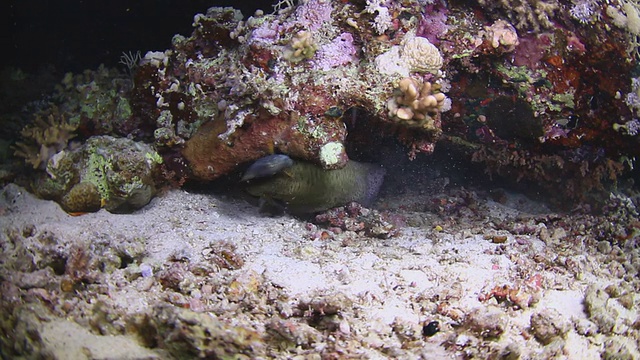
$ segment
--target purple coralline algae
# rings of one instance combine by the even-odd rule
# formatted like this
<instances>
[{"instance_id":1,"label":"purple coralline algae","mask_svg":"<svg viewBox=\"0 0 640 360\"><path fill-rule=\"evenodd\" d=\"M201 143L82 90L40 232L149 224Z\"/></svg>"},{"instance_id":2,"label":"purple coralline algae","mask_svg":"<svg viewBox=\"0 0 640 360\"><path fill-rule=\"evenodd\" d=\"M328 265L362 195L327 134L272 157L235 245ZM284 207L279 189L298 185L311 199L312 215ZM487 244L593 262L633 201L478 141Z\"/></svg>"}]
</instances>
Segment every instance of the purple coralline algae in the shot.
<instances>
[{"instance_id":1,"label":"purple coralline algae","mask_svg":"<svg viewBox=\"0 0 640 360\"><path fill-rule=\"evenodd\" d=\"M316 55L317 58L314 62L314 67L326 71L336 67L348 64L356 60L356 56L357 50L353 43L354 39L351 33L343 33L332 41L319 49Z\"/></svg>"}]
</instances>

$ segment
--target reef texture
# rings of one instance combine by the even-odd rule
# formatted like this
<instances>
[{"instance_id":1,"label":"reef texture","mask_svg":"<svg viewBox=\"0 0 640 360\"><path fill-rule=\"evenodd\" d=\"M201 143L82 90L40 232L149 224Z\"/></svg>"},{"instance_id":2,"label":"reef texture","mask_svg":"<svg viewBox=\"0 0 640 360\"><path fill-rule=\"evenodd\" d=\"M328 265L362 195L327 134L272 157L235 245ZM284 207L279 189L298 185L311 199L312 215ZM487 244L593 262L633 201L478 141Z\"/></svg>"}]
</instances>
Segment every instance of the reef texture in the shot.
<instances>
[{"instance_id":1,"label":"reef texture","mask_svg":"<svg viewBox=\"0 0 640 360\"><path fill-rule=\"evenodd\" d=\"M15 155L24 159L27 164L31 165L35 169L44 169L49 159L59 152L68 148L70 142L76 135L77 124L73 124L66 120L56 107L51 107L51 113L46 116L42 114L36 114L34 121L30 124L22 129L21 134L23 141L15 143L16 148Z\"/></svg>"},{"instance_id":2,"label":"reef texture","mask_svg":"<svg viewBox=\"0 0 640 360\"><path fill-rule=\"evenodd\" d=\"M43 168L54 153L63 149L74 135L79 142L96 135L124 136L152 144L163 158L161 177L178 186L189 180L205 182L235 173L248 163L269 154L278 153L320 165L323 169L342 169L351 157L379 158L383 153L376 141L394 141L402 145L410 158L434 152L437 144L453 154L456 161L476 162L488 175L554 195L560 204L606 200L607 188L632 169L639 152L640 78L636 76L638 63L639 7L636 2L623 0L527 1L513 0L465 2L425 1L350 1L308 0L279 2L272 13L260 11L245 19L236 9L215 7L195 16L191 36L175 35L170 49L126 58L131 77L103 68L78 75L68 74L54 92L52 103L60 110L42 109L33 124L26 127L17 154L26 158L31 167ZM41 135L43 126L51 128L45 140Z\"/></svg>"},{"instance_id":3,"label":"reef texture","mask_svg":"<svg viewBox=\"0 0 640 360\"><path fill-rule=\"evenodd\" d=\"M372 141L349 132L362 131L364 122L371 139L395 139L404 145L410 157L433 152L438 142L447 144L463 159L480 163L488 174L538 187L546 191L561 189L562 200L587 200L586 194L602 189L632 167L638 152L638 80L634 78L637 6L629 2L576 1L572 3L508 1L462 5L435 1L384 2L380 1L353 2L310 0L295 4L283 1L272 15L259 12L245 20L232 8L213 8L194 19L195 32L189 37L175 36L171 50L145 55L136 77L137 107L146 102L145 113L157 120L156 141L170 148L179 144L192 179L211 180L234 171L240 165L275 151L319 164L327 169L343 167L348 158L345 153L325 160L322 150L331 144L343 144L343 149L358 146L376 154Z\"/></svg>"}]
</instances>

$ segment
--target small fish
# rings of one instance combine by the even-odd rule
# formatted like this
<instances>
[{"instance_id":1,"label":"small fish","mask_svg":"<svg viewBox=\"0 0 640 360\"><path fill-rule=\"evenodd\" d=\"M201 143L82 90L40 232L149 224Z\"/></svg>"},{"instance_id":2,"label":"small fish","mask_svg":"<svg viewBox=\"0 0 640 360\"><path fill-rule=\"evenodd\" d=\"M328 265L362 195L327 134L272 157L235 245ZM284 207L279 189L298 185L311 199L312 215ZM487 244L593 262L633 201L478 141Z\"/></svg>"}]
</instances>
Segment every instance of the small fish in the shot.
<instances>
[{"instance_id":1,"label":"small fish","mask_svg":"<svg viewBox=\"0 0 640 360\"><path fill-rule=\"evenodd\" d=\"M301 214L319 212L355 201L368 206L375 200L384 178L385 170L379 165L349 161L344 168L332 170L327 170L313 163L292 160L292 164L285 171L251 182L247 187L247 191L252 195L271 202L282 202L290 213Z\"/></svg>"},{"instance_id":2,"label":"small fish","mask_svg":"<svg viewBox=\"0 0 640 360\"><path fill-rule=\"evenodd\" d=\"M289 156L282 154L272 154L259 159L252 164L244 173L240 181L243 182L253 179L272 176L292 166L294 162Z\"/></svg>"}]
</instances>

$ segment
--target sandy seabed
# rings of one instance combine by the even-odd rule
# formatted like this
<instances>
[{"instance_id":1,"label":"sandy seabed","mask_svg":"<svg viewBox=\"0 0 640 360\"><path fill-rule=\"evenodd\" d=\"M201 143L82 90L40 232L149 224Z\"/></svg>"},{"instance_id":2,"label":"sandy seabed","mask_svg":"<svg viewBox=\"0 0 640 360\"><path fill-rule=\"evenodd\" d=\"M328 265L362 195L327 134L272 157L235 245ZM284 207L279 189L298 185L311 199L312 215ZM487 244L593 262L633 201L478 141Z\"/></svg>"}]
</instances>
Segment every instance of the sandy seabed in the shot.
<instances>
[{"instance_id":1,"label":"sandy seabed","mask_svg":"<svg viewBox=\"0 0 640 360\"><path fill-rule=\"evenodd\" d=\"M225 196L173 190L153 200L147 207L133 214L117 215L103 211L70 217L54 203L37 199L12 183L0 191L0 275L2 295L1 349L3 358L92 359L254 358L307 359L443 359L447 358L542 359L639 359L639 254L637 234L626 241L599 239L594 229L616 220L614 215L557 214L523 196L503 191L498 195L461 188L447 188L438 193L410 193L382 196L374 207L398 229L396 236L379 239L358 231L329 231L294 216L266 216L244 200Z\"/></svg>"}]
</instances>

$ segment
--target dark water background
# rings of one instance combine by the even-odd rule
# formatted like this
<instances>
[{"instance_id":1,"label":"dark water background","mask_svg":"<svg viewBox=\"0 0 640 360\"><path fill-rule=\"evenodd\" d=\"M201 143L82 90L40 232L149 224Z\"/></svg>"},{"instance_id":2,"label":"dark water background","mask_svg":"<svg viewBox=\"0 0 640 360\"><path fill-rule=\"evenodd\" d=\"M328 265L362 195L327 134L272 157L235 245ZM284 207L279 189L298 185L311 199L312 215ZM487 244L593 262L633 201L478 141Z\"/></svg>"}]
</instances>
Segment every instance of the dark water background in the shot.
<instances>
[{"instance_id":1,"label":"dark water background","mask_svg":"<svg viewBox=\"0 0 640 360\"><path fill-rule=\"evenodd\" d=\"M214 6L232 6L241 10L245 17L250 16L259 8L267 12L272 12L272 1L192 0L112 0L106 1L84 0L5 0L0 4L1 48L0 65L1 69L8 66L16 67L30 73L37 71L42 67L53 65L56 71L62 73L69 71L79 72L85 69L94 69L102 63L108 66L116 66L123 52L145 52L151 50L162 51L169 48L173 35L180 34L187 36L191 35L193 16L198 13L205 13L208 8Z\"/></svg>"}]
</instances>

